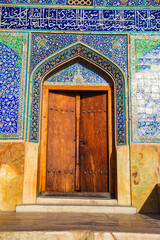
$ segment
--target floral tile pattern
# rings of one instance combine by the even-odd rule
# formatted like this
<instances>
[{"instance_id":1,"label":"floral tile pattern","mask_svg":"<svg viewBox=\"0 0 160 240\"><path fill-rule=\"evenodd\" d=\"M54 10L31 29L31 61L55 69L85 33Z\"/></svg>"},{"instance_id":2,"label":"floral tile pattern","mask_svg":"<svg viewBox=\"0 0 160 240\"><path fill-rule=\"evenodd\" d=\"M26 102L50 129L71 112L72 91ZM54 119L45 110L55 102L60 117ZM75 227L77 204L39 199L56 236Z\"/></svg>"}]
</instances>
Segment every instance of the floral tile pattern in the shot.
<instances>
[{"instance_id":1,"label":"floral tile pattern","mask_svg":"<svg viewBox=\"0 0 160 240\"><path fill-rule=\"evenodd\" d=\"M160 99L160 35L146 35L140 36L134 35L136 36L131 36L131 60L132 64L131 69L131 94L132 102L131 100L132 114L132 142L160 142L160 118L159 114L160 104L159 98Z\"/></svg>"},{"instance_id":2,"label":"floral tile pattern","mask_svg":"<svg viewBox=\"0 0 160 240\"><path fill-rule=\"evenodd\" d=\"M24 103L25 91L26 71L26 67L27 63L26 59L27 55L27 34L17 33L10 33L2 32L0 35L0 95L0 139L23 139L24 129Z\"/></svg>"},{"instance_id":3,"label":"floral tile pattern","mask_svg":"<svg viewBox=\"0 0 160 240\"><path fill-rule=\"evenodd\" d=\"M45 85L80 85L89 86L87 85L96 86L98 85L103 86L109 86L111 85L109 82L93 71L89 69L78 63L75 64L59 72L45 81L44 84Z\"/></svg>"},{"instance_id":4,"label":"floral tile pattern","mask_svg":"<svg viewBox=\"0 0 160 240\"><path fill-rule=\"evenodd\" d=\"M40 34L34 33L32 37L32 42L31 65L31 71L35 68L38 63L39 63L47 57L63 49L64 48L76 43L76 42L80 42L96 50L105 56L119 66L123 71L126 76L127 76L127 36L123 35L86 35L64 34Z\"/></svg>"}]
</instances>

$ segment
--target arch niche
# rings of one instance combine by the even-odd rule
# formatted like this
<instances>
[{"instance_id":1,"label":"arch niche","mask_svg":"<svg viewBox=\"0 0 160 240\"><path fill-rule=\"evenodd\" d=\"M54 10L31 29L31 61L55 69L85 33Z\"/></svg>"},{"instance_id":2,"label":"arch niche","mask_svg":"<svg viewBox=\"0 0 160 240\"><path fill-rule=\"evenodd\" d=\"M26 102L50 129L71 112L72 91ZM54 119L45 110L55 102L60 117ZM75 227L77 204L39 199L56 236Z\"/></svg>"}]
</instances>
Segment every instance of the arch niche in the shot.
<instances>
[{"instance_id":1,"label":"arch niche","mask_svg":"<svg viewBox=\"0 0 160 240\"><path fill-rule=\"evenodd\" d=\"M77 57L49 72L48 74L45 76L43 85L42 127L41 127L41 159L39 172L40 172L39 192L47 192L50 187L47 184L53 180L47 179L53 177L53 178L58 178L59 174L61 178L61 182L63 178L63 173L66 176L64 178L70 178L66 180L67 183L63 191L70 191L65 189L75 189L75 192L78 192L82 190L82 178L84 174L87 175L88 172L89 176L96 179L95 182L98 181L97 176L99 179L101 177L101 181L105 178L104 186L92 186L92 187L86 186L83 189L93 188L96 189L98 188L103 190L99 191L99 192L105 191L115 194L115 181L116 181L115 175L115 135L113 126L113 112L112 112L112 106L113 106L113 89L114 89L112 77L102 71L102 70L84 58ZM105 116L106 118L106 133L100 130L100 124L97 118L97 130L95 130L97 132L98 128L105 139L98 139L98 136L93 140L95 143L92 143L92 145L96 145L97 148L98 142L101 141L100 145L104 145L103 147L104 149L101 148L99 151L105 152L105 159L102 160L106 163L100 163L106 166L101 167L101 170L105 168L106 174L96 168L96 165L100 165L95 163L91 171L93 172L83 171L83 175L81 167L83 158L83 162L87 160L84 160L84 156L82 157L82 150L78 160L78 166L76 166L77 163L77 144L74 141L73 144L75 148L70 156L72 158L75 151L75 160L73 160L72 165L76 165L72 168L76 170L68 170L68 166L66 166L67 171L64 170L65 166L59 171L57 170L59 167L53 164L52 169L48 169L46 165L50 165L48 156L52 150L49 150L49 145L53 138L53 134L49 132L55 127L53 122L59 121L60 124L61 120L58 119L54 121L52 118L55 116L54 112L60 111L60 109L53 109L53 102L50 104L49 101L52 101L52 95L55 94L55 100L63 98L62 101L64 101L65 96L63 94L66 94L66 101L73 101L69 104L73 107L75 101L75 116L77 116L77 96L81 102L81 106L84 104L86 105L88 97L90 99L88 104L90 105L88 107L91 107L92 111L95 111L95 113L90 113L91 117L88 116L88 111L87 114L81 112L81 115L80 119L84 118L84 114L86 119L82 121L85 121L85 123L94 116L94 122L95 122L96 117L102 119L103 116L105 122ZM62 139L66 141L66 145L69 144L63 151L70 151L70 145L73 142L69 143L69 132L75 127L72 134L76 133L74 137L84 135L81 132L82 129L78 127L78 130L76 129L77 124L70 123L71 119L70 119L68 124L73 126L70 129L68 133L68 130L65 130L65 125L63 122L59 131L63 133L59 133L63 135L64 131L67 131L66 134L68 136L68 139ZM79 78L79 79L71 82L68 81L67 84L63 83L64 79L61 81L59 78L65 78L67 71L75 71L75 78ZM82 82L83 80L81 78L83 78L83 74L85 79L85 74L82 73L82 76L80 72L80 66L81 66L81 71L90 70L84 73L89 73L95 78L92 82ZM98 103L93 101L98 101L100 98L107 102L102 107L102 102L99 103L99 108L105 108L105 112L98 113L97 105ZM53 147L58 152L57 148L60 146L60 139L62 138L58 136L55 136L54 145L58 145ZM72 117L72 113L69 114L70 107L67 109L67 114L64 112L63 115L61 113L59 117L62 115L62 121L65 121L65 114L67 118ZM56 84L56 82L52 85L50 83L56 76L60 82ZM88 151L92 151L92 155L94 155L94 159L98 149L93 149ZM75 100L68 99L68 94L71 94L73 99L75 95ZM57 106L61 106L60 108L63 108L65 104L68 106L68 103L63 103L63 107L60 103ZM100 161L102 157L97 156L97 161ZM91 141L91 135L87 141L87 144L89 145L88 142ZM52 152L50 161L54 161ZM85 104L82 99L84 99L83 97L86 96ZM80 144L78 143L78 153L80 149ZM64 165L67 157L64 157ZM58 156L61 154L62 149L60 150ZM86 149L91 148L89 146L86 146ZM61 189L60 186L55 189ZM72 172L71 177L69 171ZM54 115L49 117L49 114ZM58 180L55 180L55 185ZM63 71L66 70L62 76ZM94 110L92 108L95 107L96 110ZM88 163L86 167L91 164ZM70 179L72 177L76 180ZM98 79L101 83L98 83ZM76 121L76 117L73 121ZM53 125L53 128L49 124ZM91 128L91 125L87 126ZM60 148L63 147L63 143ZM82 146L84 152L84 146ZM70 181L70 187L68 182ZM56 144L55 141L59 142ZM95 80L97 80L96 85ZM96 123L94 123L96 128ZM71 67L74 68L71 70ZM102 126L105 127L105 124ZM54 133L57 131L57 128ZM58 93L60 96L58 97ZM80 137L80 139L84 137ZM79 173L79 169L81 169ZM65 185L63 182L63 186ZM99 168L100 166L97 166ZM61 172L60 174L58 172Z\"/></svg>"},{"instance_id":2,"label":"arch niche","mask_svg":"<svg viewBox=\"0 0 160 240\"><path fill-rule=\"evenodd\" d=\"M123 73L115 64L105 57L93 50L82 44L76 44L55 55L51 56L38 65L33 74L32 82L31 113L31 118L29 130L29 142L34 143L40 143L40 158L38 166L39 177L38 186L38 192L42 192L45 191L46 168L47 146L47 133L48 111L48 97L49 89L55 90L86 91L108 91L108 105L109 103L108 117L110 118L108 126L109 148L109 165L110 169L109 182L109 192L116 194L115 187L120 180L119 178L116 182L116 150L117 146L124 145L126 144L126 140L125 97L125 79ZM68 86L60 85L56 85L48 86L43 84L46 80L58 72L76 63L79 63L95 72L108 81L110 86L82 86L66 85ZM118 194L120 194L119 187L118 189ZM126 184L130 186L130 183Z\"/></svg>"}]
</instances>

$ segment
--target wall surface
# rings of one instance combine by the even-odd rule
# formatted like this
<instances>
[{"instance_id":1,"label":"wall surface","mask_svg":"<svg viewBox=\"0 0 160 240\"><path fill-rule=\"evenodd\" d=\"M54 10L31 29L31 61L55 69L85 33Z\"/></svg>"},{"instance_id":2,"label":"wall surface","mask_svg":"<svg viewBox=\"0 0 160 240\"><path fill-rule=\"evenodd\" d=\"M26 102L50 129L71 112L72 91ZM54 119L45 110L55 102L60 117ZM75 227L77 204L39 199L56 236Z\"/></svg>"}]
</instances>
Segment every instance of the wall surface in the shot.
<instances>
[{"instance_id":1,"label":"wall surface","mask_svg":"<svg viewBox=\"0 0 160 240\"><path fill-rule=\"evenodd\" d=\"M24 143L4 143L0 142L0 210L15 210L15 205L20 204L22 201L23 179L24 171L24 165L25 147Z\"/></svg>"},{"instance_id":2,"label":"wall surface","mask_svg":"<svg viewBox=\"0 0 160 240\"><path fill-rule=\"evenodd\" d=\"M147 213L148 212L157 213L158 211L158 196L156 186L156 184L160 182L160 144L132 144L131 147L131 165L132 187L132 202L133 206L136 206L138 211Z\"/></svg>"}]
</instances>

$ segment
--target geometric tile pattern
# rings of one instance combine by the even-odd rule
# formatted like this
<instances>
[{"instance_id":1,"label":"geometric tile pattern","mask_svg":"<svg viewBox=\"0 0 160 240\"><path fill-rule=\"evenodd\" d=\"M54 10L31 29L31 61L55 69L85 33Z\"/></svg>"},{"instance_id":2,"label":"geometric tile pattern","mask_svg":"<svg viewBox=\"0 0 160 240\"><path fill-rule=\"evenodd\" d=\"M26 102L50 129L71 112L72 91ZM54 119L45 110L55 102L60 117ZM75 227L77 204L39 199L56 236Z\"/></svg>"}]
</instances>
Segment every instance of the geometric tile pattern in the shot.
<instances>
[{"instance_id":1,"label":"geometric tile pattern","mask_svg":"<svg viewBox=\"0 0 160 240\"><path fill-rule=\"evenodd\" d=\"M92 6L93 5L91 0L67 0L67 4L70 5L75 5L78 6L76 5L81 6Z\"/></svg>"},{"instance_id":2,"label":"geometric tile pattern","mask_svg":"<svg viewBox=\"0 0 160 240\"><path fill-rule=\"evenodd\" d=\"M146 6L160 6L160 1L158 0L146 0Z\"/></svg>"},{"instance_id":3,"label":"geometric tile pattern","mask_svg":"<svg viewBox=\"0 0 160 240\"><path fill-rule=\"evenodd\" d=\"M23 139L24 131L24 104L25 90L26 68L27 44L27 34L17 33L11 33L1 32L0 35L0 139Z\"/></svg>"},{"instance_id":4,"label":"geometric tile pattern","mask_svg":"<svg viewBox=\"0 0 160 240\"><path fill-rule=\"evenodd\" d=\"M131 94L132 99L131 103L132 109L132 142L160 142L160 117L159 113L160 107L160 35L154 35L140 36L134 35L136 36L131 36L131 60L132 64L131 75Z\"/></svg>"},{"instance_id":5,"label":"geometric tile pattern","mask_svg":"<svg viewBox=\"0 0 160 240\"><path fill-rule=\"evenodd\" d=\"M44 82L44 85L77 85L90 86L88 85L95 86L99 85L102 86L109 86L111 85L109 82L93 71L89 69L78 63L76 63L65 69L57 73L53 76L48 79Z\"/></svg>"},{"instance_id":6,"label":"geometric tile pattern","mask_svg":"<svg viewBox=\"0 0 160 240\"><path fill-rule=\"evenodd\" d=\"M35 30L44 30L63 31L71 31L78 32L76 31L87 32L120 32L118 33L127 32L155 32L160 31L159 20L160 22L160 13L159 9L127 9L129 8L121 9L106 9L94 8L96 9L68 8L26 7L18 7L2 6L0 9L1 15L0 28L4 29Z\"/></svg>"},{"instance_id":7,"label":"geometric tile pattern","mask_svg":"<svg viewBox=\"0 0 160 240\"><path fill-rule=\"evenodd\" d=\"M108 6L144 6L144 1L142 0L135 0L137 1L131 0L106 0L106 1L105 5Z\"/></svg>"},{"instance_id":8,"label":"geometric tile pattern","mask_svg":"<svg viewBox=\"0 0 160 240\"><path fill-rule=\"evenodd\" d=\"M68 46L77 42L81 42L90 47L96 50L100 53L104 55L111 60L120 67L126 76L127 76L127 36L125 35L86 35L64 34L39 34L35 33L32 35L31 66L31 72L35 67L36 65L47 57L55 53Z\"/></svg>"},{"instance_id":9,"label":"geometric tile pattern","mask_svg":"<svg viewBox=\"0 0 160 240\"><path fill-rule=\"evenodd\" d=\"M147 1L139 0L135 0L137 1L131 0L94 0L93 4L91 5L98 6L158 6L160 5L159 0L145 0ZM5 3L12 4L10 3L17 4L40 4L51 5L49 4L56 5L64 5L68 4L66 2L68 1L64 0L55 0L57 1L51 0L0 0L0 3ZM75 5L82 5L80 4L78 2L78 0ZM81 4L84 5L83 3Z\"/></svg>"},{"instance_id":10,"label":"geometric tile pattern","mask_svg":"<svg viewBox=\"0 0 160 240\"><path fill-rule=\"evenodd\" d=\"M50 71L57 66L61 65L67 61L80 56L87 60L92 62L100 67L109 73L113 78L115 82L116 92L116 118L117 140L117 145L122 145L126 143L126 137L125 114L125 88L124 77L120 70L107 59L102 56L96 52L86 47L81 44L77 44L77 45L70 48L56 55L49 60L43 63L35 72L32 81L32 97L31 118L30 129L29 140L32 142L39 142L39 128L40 106L41 86L41 82L46 73Z\"/></svg>"}]
</instances>

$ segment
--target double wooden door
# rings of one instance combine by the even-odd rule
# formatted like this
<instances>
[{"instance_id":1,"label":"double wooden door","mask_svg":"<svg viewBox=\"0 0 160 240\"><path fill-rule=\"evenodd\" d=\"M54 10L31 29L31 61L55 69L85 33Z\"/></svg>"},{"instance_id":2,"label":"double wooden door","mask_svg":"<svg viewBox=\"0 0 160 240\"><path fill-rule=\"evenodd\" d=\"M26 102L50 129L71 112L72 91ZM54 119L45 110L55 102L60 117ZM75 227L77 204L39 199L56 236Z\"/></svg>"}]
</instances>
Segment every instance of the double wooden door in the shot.
<instances>
[{"instance_id":1,"label":"double wooden door","mask_svg":"<svg viewBox=\"0 0 160 240\"><path fill-rule=\"evenodd\" d=\"M48 135L46 177L46 192L53 192L108 192L108 143L107 102L107 92L87 91L88 92L58 91L49 91L49 102Z\"/></svg>"}]
</instances>

